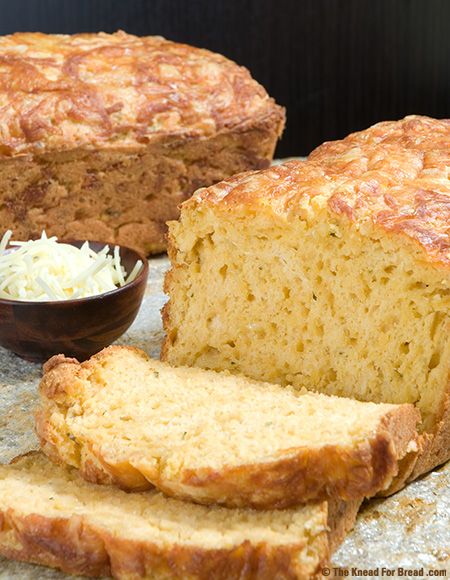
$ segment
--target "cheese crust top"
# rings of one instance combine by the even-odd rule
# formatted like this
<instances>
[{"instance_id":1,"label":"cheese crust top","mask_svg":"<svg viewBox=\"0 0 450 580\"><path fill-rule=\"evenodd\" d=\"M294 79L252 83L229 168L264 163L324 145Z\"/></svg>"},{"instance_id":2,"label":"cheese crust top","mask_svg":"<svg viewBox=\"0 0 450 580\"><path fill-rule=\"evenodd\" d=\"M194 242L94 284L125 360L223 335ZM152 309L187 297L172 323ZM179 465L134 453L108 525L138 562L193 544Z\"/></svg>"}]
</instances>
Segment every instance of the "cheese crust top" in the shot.
<instances>
[{"instance_id":1,"label":"cheese crust top","mask_svg":"<svg viewBox=\"0 0 450 580\"><path fill-rule=\"evenodd\" d=\"M291 219L297 216L307 220L317 219L324 211L329 215L345 216L361 229L367 224L379 226L385 231L404 235L418 243L425 252L425 260L449 268L450 262L450 119L438 120L422 116L409 116L401 120L381 122L363 131L352 134L342 140L324 143L312 152L306 161L291 161L266 170L238 175L206 189L199 190L192 199L184 204L185 211L200 205L213 205L232 212L239 206L249 212L268 212L273 216Z\"/></svg>"},{"instance_id":2,"label":"cheese crust top","mask_svg":"<svg viewBox=\"0 0 450 580\"><path fill-rule=\"evenodd\" d=\"M0 37L0 157L13 157L19 155L77 148L122 147L142 147L154 141L169 138L204 138L225 130L238 128L275 113L282 118L283 112L244 68L220 55L204 50L168 41L160 37L137 37L120 31L113 34L48 35L40 33L21 33Z\"/></svg>"}]
</instances>

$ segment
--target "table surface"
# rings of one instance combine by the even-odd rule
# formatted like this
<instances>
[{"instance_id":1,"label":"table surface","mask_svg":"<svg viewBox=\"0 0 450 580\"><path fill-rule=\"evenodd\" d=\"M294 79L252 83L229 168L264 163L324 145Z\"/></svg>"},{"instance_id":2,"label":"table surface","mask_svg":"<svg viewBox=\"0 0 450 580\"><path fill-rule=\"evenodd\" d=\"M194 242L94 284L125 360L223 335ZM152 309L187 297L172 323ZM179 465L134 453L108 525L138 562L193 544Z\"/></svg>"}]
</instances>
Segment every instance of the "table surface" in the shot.
<instances>
[{"instance_id":1,"label":"table surface","mask_svg":"<svg viewBox=\"0 0 450 580\"><path fill-rule=\"evenodd\" d=\"M356 526L333 557L333 566L366 569L385 567L391 569L403 568L416 569L423 567L426 575L428 569L445 570L450 577L450 462L390 498L367 502L359 514ZM37 447L37 442L33 429L33 410L37 401L37 388L40 376L40 365L26 362L0 347L0 462L5 463L17 455ZM150 259L150 274L147 289L139 315L132 326L119 342L140 347L154 357L158 357L163 335L159 310L165 302L162 286L163 276L169 264L166 256ZM63 578L65 574L45 568L0 559L0 579L20 578L24 580L33 579ZM350 570L350 577L354 576Z\"/></svg>"}]
</instances>

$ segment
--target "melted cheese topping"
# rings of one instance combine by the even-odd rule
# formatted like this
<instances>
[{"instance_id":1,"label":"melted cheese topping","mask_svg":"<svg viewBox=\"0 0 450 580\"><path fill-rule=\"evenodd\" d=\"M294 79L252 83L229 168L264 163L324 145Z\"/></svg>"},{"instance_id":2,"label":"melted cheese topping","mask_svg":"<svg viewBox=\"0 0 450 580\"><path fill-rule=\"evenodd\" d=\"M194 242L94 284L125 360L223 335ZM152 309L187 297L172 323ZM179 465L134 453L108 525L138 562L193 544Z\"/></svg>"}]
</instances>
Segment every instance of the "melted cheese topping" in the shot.
<instances>
[{"instance_id":1,"label":"melted cheese topping","mask_svg":"<svg viewBox=\"0 0 450 580\"><path fill-rule=\"evenodd\" d=\"M115 246L112 256L108 244L99 252L95 252L86 241L81 248L58 242L55 236L48 238L44 231L40 239L27 241L10 241L12 233L9 229L4 235L0 243L0 298L16 300L33 301L63 300L83 298L104 293L122 286L134 280L142 268L142 261L138 260L129 276L120 262L119 246Z\"/></svg>"},{"instance_id":2,"label":"melted cheese topping","mask_svg":"<svg viewBox=\"0 0 450 580\"><path fill-rule=\"evenodd\" d=\"M121 147L144 148L146 144L169 138L206 138L224 130L247 125L274 115L282 121L284 113L250 75L247 70L222 56L208 51L168 41L160 37L138 37L121 32L112 34L50 35L38 33L20 33L0 38L0 156L9 157L28 153L90 147L98 148Z\"/></svg>"}]
</instances>

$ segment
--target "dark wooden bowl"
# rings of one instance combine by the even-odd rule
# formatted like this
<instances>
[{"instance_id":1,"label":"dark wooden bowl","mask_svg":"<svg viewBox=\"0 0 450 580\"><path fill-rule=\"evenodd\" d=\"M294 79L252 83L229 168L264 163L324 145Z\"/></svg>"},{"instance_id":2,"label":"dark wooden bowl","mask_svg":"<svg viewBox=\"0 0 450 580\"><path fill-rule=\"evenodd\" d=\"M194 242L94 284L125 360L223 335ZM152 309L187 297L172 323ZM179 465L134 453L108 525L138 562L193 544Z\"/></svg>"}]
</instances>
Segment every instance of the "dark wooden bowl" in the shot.
<instances>
[{"instance_id":1,"label":"dark wooden bowl","mask_svg":"<svg viewBox=\"0 0 450 580\"><path fill-rule=\"evenodd\" d=\"M144 267L134 281L121 287L99 295L73 300L37 302L0 299L0 346L8 349L27 360L41 362L56 354L62 353L76 358L81 361L88 358L120 337L129 327L135 319L140 307L145 290L148 273L148 261L136 251L120 246L121 261L127 272L131 272L137 260L141 259ZM106 244L97 242L89 242L94 251L99 251ZM65 241L77 247L81 247L83 241Z\"/></svg>"}]
</instances>

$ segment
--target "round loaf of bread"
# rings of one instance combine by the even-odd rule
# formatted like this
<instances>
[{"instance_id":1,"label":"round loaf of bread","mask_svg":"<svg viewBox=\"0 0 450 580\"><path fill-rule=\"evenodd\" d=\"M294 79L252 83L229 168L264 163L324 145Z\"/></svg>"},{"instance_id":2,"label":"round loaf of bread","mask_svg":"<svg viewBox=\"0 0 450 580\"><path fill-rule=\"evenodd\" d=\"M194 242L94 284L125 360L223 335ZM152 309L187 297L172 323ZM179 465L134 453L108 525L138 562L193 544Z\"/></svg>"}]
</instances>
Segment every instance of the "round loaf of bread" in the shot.
<instances>
[{"instance_id":1,"label":"round loaf of bread","mask_svg":"<svg viewBox=\"0 0 450 580\"><path fill-rule=\"evenodd\" d=\"M0 38L0 230L13 229L16 238L27 239L39 236L42 230L63 239L87 239L129 246L144 253L160 252L165 249L166 220L178 217L178 205L200 186L209 185L240 171L268 166L284 123L284 113L245 69L218 54L156 37L137 37L120 31L114 34L49 35L38 33L20 33Z\"/></svg>"}]
</instances>

